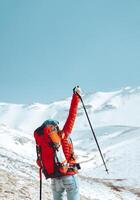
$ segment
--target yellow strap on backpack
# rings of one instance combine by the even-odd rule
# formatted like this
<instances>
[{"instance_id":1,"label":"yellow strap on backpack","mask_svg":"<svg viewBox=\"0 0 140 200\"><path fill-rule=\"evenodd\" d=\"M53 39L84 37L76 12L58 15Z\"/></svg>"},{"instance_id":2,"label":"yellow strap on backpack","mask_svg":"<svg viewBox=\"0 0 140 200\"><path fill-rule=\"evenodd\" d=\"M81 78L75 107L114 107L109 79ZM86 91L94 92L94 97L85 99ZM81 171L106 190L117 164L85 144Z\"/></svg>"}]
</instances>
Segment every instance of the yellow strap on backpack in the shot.
<instances>
[{"instance_id":1,"label":"yellow strap on backpack","mask_svg":"<svg viewBox=\"0 0 140 200\"><path fill-rule=\"evenodd\" d=\"M60 138L57 132L56 131L52 131L52 133L51 131L49 135L53 143L60 144Z\"/></svg>"},{"instance_id":2,"label":"yellow strap on backpack","mask_svg":"<svg viewBox=\"0 0 140 200\"><path fill-rule=\"evenodd\" d=\"M56 148L57 149L56 153L57 157L59 164L58 162L59 166L59 171L64 174L67 172L68 168L68 164L65 156L63 150L61 143L61 139L59 135L58 136L58 132L54 129L54 131L52 128L52 130L49 135L49 136L51 139L51 140Z\"/></svg>"}]
</instances>

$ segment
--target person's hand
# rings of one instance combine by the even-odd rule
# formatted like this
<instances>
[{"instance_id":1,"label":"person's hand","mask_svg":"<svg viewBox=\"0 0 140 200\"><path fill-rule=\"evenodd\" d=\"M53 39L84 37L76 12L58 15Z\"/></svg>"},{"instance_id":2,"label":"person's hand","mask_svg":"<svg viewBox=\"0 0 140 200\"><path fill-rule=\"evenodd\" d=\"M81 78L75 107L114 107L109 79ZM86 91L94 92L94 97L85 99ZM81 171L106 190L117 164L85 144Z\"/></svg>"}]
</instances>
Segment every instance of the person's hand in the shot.
<instances>
[{"instance_id":1,"label":"person's hand","mask_svg":"<svg viewBox=\"0 0 140 200\"><path fill-rule=\"evenodd\" d=\"M77 86L73 88L73 93L76 94L81 95L81 88L78 86Z\"/></svg>"}]
</instances>

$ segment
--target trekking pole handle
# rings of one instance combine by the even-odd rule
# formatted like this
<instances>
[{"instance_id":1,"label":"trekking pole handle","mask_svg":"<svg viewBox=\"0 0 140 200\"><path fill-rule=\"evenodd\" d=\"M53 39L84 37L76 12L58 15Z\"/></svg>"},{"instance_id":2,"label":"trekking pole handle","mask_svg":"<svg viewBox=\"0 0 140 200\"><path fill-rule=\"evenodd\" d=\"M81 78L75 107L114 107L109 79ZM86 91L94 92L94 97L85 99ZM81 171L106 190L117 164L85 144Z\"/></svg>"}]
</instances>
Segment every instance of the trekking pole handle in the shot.
<instances>
[{"instance_id":1,"label":"trekking pole handle","mask_svg":"<svg viewBox=\"0 0 140 200\"><path fill-rule=\"evenodd\" d=\"M108 175L109 173L109 171L108 170L104 159L102 153L98 142L94 131L90 120L86 109L82 98L81 95L80 95L77 93L76 93L79 97L83 106L85 113L87 118L92 132L97 145L98 149L100 153L100 155L102 159L105 169L107 173Z\"/></svg>"}]
</instances>

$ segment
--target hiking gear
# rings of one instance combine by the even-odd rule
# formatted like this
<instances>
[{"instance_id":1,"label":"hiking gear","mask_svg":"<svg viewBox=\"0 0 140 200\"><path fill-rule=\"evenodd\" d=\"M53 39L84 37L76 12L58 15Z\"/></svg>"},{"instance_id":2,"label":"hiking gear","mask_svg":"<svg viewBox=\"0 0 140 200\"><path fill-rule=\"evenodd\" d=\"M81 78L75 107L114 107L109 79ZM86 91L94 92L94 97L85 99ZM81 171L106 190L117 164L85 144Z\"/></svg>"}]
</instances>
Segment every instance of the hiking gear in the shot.
<instances>
[{"instance_id":1,"label":"hiking gear","mask_svg":"<svg viewBox=\"0 0 140 200\"><path fill-rule=\"evenodd\" d=\"M51 138L52 144L55 150L56 150L55 154L56 152L56 156L55 160L56 158L55 162L62 167L59 168L59 170L60 172L65 174L67 172L68 168L68 164L63 151L61 143L61 139L59 135L58 134L54 128L53 131L50 132L49 137Z\"/></svg>"},{"instance_id":2,"label":"hiking gear","mask_svg":"<svg viewBox=\"0 0 140 200\"><path fill-rule=\"evenodd\" d=\"M108 174L109 174L109 172L107 168L106 164L104 160L103 155L100 148L99 144L96 137L95 133L91 124L91 122L88 115L87 111L82 98L79 94L77 94L79 97L83 106L85 113L87 118L92 132L96 143L101 156L105 169Z\"/></svg>"},{"instance_id":3,"label":"hiking gear","mask_svg":"<svg viewBox=\"0 0 140 200\"><path fill-rule=\"evenodd\" d=\"M43 127L43 131L40 131L45 133L40 135L39 134L39 128L35 131L34 135L36 139L37 143L37 164L42 168L44 175L45 173L46 178L51 178L56 177L62 175L62 173L66 173L68 168L68 164L62 149L60 138L57 133L57 131L53 125L50 125ZM41 128L42 130L42 127ZM41 137L38 137L39 136Z\"/></svg>"},{"instance_id":4,"label":"hiking gear","mask_svg":"<svg viewBox=\"0 0 140 200\"><path fill-rule=\"evenodd\" d=\"M71 175L77 173L78 167L74 167L79 165L77 165L73 149L73 146L69 136L72 131L72 130L75 120L77 112L79 100L79 98L77 94L73 94L72 98L69 112L68 117L62 130L59 130L58 123L55 122L57 121L51 120L46 120L40 127L35 130L34 135L36 141L37 147L37 159L37 164L42 167L42 171L46 178L53 178L66 175Z\"/></svg>"},{"instance_id":5,"label":"hiking gear","mask_svg":"<svg viewBox=\"0 0 140 200\"><path fill-rule=\"evenodd\" d=\"M79 183L77 174L74 175L66 176L59 178L55 178L51 180L51 184L53 196L53 199L62 200L64 195L65 189L67 194L67 199L70 200L80 200L79 187Z\"/></svg>"},{"instance_id":6,"label":"hiking gear","mask_svg":"<svg viewBox=\"0 0 140 200\"><path fill-rule=\"evenodd\" d=\"M78 86L77 86L73 88L73 93L76 93L80 95L81 93L81 88Z\"/></svg>"},{"instance_id":7,"label":"hiking gear","mask_svg":"<svg viewBox=\"0 0 140 200\"><path fill-rule=\"evenodd\" d=\"M39 170L40 180L40 200L42 199L42 170L41 166Z\"/></svg>"}]
</instances>

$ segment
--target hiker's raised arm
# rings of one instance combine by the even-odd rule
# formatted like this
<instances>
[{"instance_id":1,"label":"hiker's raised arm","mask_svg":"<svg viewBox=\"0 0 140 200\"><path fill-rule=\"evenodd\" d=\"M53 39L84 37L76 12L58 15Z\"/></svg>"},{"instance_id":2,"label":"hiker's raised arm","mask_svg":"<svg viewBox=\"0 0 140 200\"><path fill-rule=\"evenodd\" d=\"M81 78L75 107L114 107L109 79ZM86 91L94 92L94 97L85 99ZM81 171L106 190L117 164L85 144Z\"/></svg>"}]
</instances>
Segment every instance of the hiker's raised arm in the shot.
<instances>
[{"instance_id":1,"label":"hiker's raised arm","mask_svg":"<svg viewBox=\"0 0 140 200\"><path fill-rule=\"evenodd\" d=\"M73 89L73 94L70 107L68 116L65 124L62 131L63 131L66 137L70 134L73 128L77 113L79 100L80 91L81 91L79 87L78 86Z\"/></svg>"}]
</instances>

